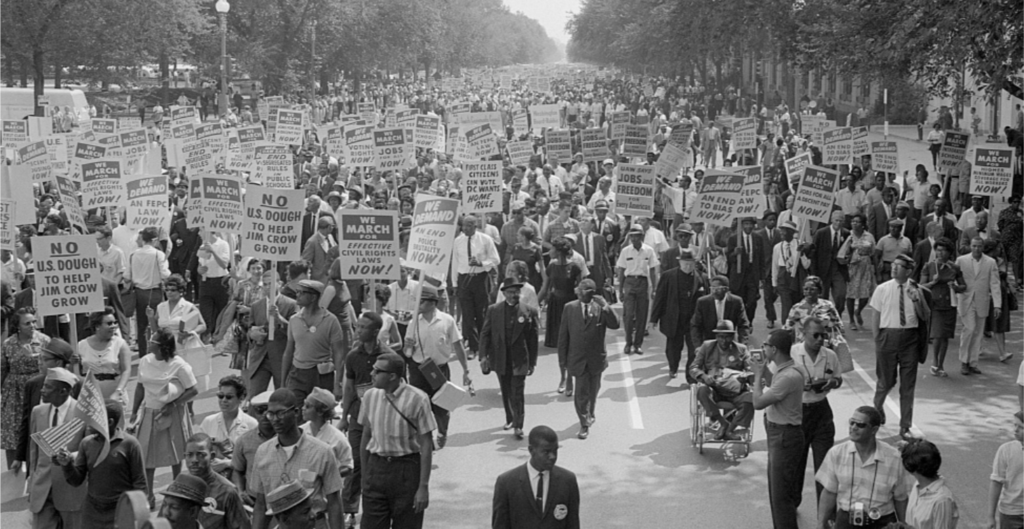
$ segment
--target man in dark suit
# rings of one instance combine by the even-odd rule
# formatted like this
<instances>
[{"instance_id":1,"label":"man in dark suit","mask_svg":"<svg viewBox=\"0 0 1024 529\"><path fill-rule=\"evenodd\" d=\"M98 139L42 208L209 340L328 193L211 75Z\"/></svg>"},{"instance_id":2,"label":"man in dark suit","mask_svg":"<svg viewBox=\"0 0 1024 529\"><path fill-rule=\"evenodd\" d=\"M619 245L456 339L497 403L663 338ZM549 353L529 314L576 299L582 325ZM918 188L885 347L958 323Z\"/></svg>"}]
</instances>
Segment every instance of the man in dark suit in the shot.
<instances>
[{"instance_id":1,"label":"man in dark suit","mask_svg":"<svg viewBox=\"0 0 1024 529\"><path fill-rule=\"evenodd\" d=\"M306 212L303 216L302 225L301 240L304 250L307 240L319 231L317 220L321 217L329 215L320 211L321 200L319 196L314 195L306 198Z\"/></svg>"},{"instance_id":2,"label":"man in dark suit","mask_svg":"<svg viewBox=\"0 0 1024 529\"><path fill-rule=\"evenodd\" d=\"M525 464L501 474L496 481L492 505L492 529L576 529L580 528L579 513L579 488L575 474L556 465L558 448L558 435L548 426L537 426L531 430L528 436L530 460Z\"/></svg>"},{"instance_id":3,"label":"man in dark suit","mask_svg":"<svg viewBox=\"0 0 1024 529\"><path fill-rule=\"evenodd\" d=\"M198 298L199 275L197 271L198 265L197 252L202 243L198 228L188 228L186 214L176 211L169 236L172 248L168 257L170 271L188 278L186 292L182 295L192 302L196 302Z\"/></svg>"},{"instance_id":4,"label":"man in dark suit","mask_svg":"<svg viewBox=\"0 0 1024 529\"><path fill-rule=\"evenodd\" d=\"M609 286L613 275L609 258L609 253L606 239L594 232L593 223L589 221L584 221L579 223L581 232L574 243L574 250L584 258L589 272L589 277L594 280L595 284L599 291L603 291L607 281Z\"/></svg>"},{"instance_id":5,"label":"man in dark suit","mask_svg":"<svg viewBox=\"0 0 1024 529\"><path fill-rule=\"evenodd\" d=\"M816 231L812 240L812 244L804 250L811 261L811 273L821 279L824 287L820 297L828 300L830 291L840 317L845 306L846 288L849 279L849 273L845 259L841 262L838 257L838 253L843 243L849 236L849 231L843 227L844 219L842 212L833 211L830 225L821 228Z\"/></svg>"},{"instance_id":6,"label":"man in dark suit","mask_svg":"<svg viewBox=\"0 0 1024 529\"><path fill-rule=\"evenodd\" d=\"M882 193L883 201L875 204L868 210L867 217L867 224L866 228L874 237L876 241L888 233L888 221L896 216L895 203L896 189L893 187L886 187Z\"/></svg>"},{"instance_id":7,"label":"man in dark suit","mask_svg":"<svg viewBox=\"0 0 1024 529\"><path fill-rule=\"evenodd\" d=\"M15 459L19 463L10 465L16 469L20 469L20 462L27 461L30 438L30 421L33 408L42 403L42 391L48 369L58 367L67 369L75 352L74 348L64 340L60 338L52 338L47 346L42 349L40 355L40 363L43 372L30 378L25 384L23 398L22 421L21 435L19 439ZM70 397L77 398L81 389L81 382L77 381L72 389Z\"/></svg>"},{"instance_id":8,"label":"man in dark suit","mask_svg":"<svg viewBox=\"0 0 1024 529\"><path fill-rule=\"evenodd\" d=\"M687 350L687 361L685 368L688 383L693 383L689 373L689 368L692 363L695 352L690 329L690 324L698 299L707 293L703 278L696 273L693 252L688 249L682 249L677 260L677 266L662 275L659 281L651 315L651 323L660 322L659 329L667 337L666 354L669 364L670 378L677 378L683 345Z\"/></svg>"},{"instance_id":9,"label":"man in dark suit","mask_svg":"<svg viewBox=\"0 0 1024 529\"><path fill-rule=\"evenodd\" d=\"M518 304L522 284L507 277L501 287L505 300L489 306L482 327L479 354L482 368L493 370L498 376L506 418L505 430L514 428L514 435L522 440L525 406L525 378L533 373L536 364L538 351L538 332L536 315Z\"/></svg>"},{"instance_id":10,"label":"man in dark suit","mask_svg":"<svg viewBox=\"0 0 1024 529\"><path fill-rule=\"evenodd\" d=\"M727 239L728 272L732 293L738 295L743 301L748 321L753 321L760 292L760 282L765 275L764 268L766 261L766 254L764 240L753 233L755 225L755 219L751 217L744 217L740 223L742 229Z\"/></svg>"},{"instance_id":11,"label":"man in dark suit","mask_svg":"<svg viewBox=\"0 0 1024 529\"><path fill-rule=\"evenodd\" d=\"M320 217L317 222L317 232L308 239L302 252L302 258L310 263L309 272L310 279L326 284L328 280L329 272L333 261L327 253L338 243L331 234L334 227L334 220L330 217Z\"/></svg>"},{"instance_id":12,"label":"man in dark suit","mask_svg":"<svg viewBox=\"0 0 1024 529\"><path fill-rule=\"evenodd\" d=\"M248 335L249 344L247 366L244 373L250 395L259 395L269 387L269 381L273 380L275 388L283 387L282 364L287 341L288 321L297 311L295 300L283 295L279 289L272 305L264 298L252 306L250 315L252 322ZM276 272L267 270L264 277L264 285L277 279L270 277ZM273 339L268 335L272 320L275 326Z\"/></svg>"},{"instance_id":13,"label":"man in dark suit","mask_svg":"<svg viewBox=\"0 0 1024 529\"><path fill-rule=\"evenodd\" d=\"M739 342L744 342L751 328L743 305L743 301L739 296L729 293L729 279L723 276L716 276L710 280L711 294L700 297L697 301L697 305L691 323L692 344L701 344L705 341L715 338L715 328L720 320L728 320L733 322Z\"/></svg>"},{"instance_id":14,"label":"man in dark suit","mask_svg":"<svg viewBox=\"0 0 1024 529\"><path fill-rule=\"evenodd\" d=\"M61 468L53 464L52 459L43 454L35 443L30 443L28 460L29 476L27 487L29 494L29 507L33 515L33 527L62 527L66 529L76 529L81 526L80 512L85 501L88 487L84 485L74 486L68 483ZM72 388L77 382L77 377L64 368L52 368L47 370L42 392L42 403L32 409L28 435L42 432L70 421L74 416L76 401L71 395ZM81 431L65 446L55 448L77 450L82 437Z\"/></svg>"},{"instance_id":15,"label":"man in dark suit","mask_svg":"<svg viewBox=\"0 0 1024 529\"><path fill-rule=\"evenodd\" d=\"M912 256L915 263L915 267L910 276L914 281L919 282L923 269L927 263L932 261L932 256L934 248L934 244L941 235L942 229L941 223L930 222L925 231L927 236L915 244Z\"/></svg>"},{"instance_id":16,"label":"man in dark suit","mask_svg":"<svg viewBox=\"0 0 1024 529\"><path fill-rule=\"evenodd\" d=\"M558 330L558 344L559 356L567 359L567 373L574 377L576 382L575 407L582 426L578 434L579 439L586 439L589 434L589 427L595 422L595 408L603 371L607 366L607 352L605 344L606 329L619 329L619 319L603 296L596 295L596 284L588 278L581 281L577 289L578 299L565 305L560 326Z\"/></svg>"},{"instance_id":17,"label":"man in dark suit","mask_svg":"<svg viewBox=\"0 0 1024 529\"><path fill-rule=\"evenodd\" d=\"M910 214L912 208L906 201L898 201L896 208L896 217L904 222L903 235L909 239L912 245L916 243L919 239L918 234L918 220L914 218L914 216Z\"/></svg>"},{"instance_id":18,"label":"man in dark suit","mask_svg":"<svg viewBox=\"0 0 1024 529\"><path fill-rule=\"evenodd\" d=\"M772 253L775 246L784 239L782 232L777 226L778 213L771 211L766 211L763 216L763 227L755 232L763 241L764 255L764 262L762 284L766 317L768 321L767 327L770 329L774 327L774 323L777 317L775 306L777 295L770 279ZM785 314L781 319L785 321Z\"/></svg>"},{"instance_id":19,"label":"man in dark suit","mask_svg":"<svg viewBox=\"0 0 1024 529\"><path fill-rule=\"evenodd\" d=\"M939 198L935 202L933 212L925 216L920 222L917 227L917 237L919 240L926 237L926 229L928 224L934 222L938 222L942 228L941 237L949 238L952 242L958 240L959 232L956 219L949 213L947 200Z\"/></svg>"},{"instance_id":20,"label":"man in dark suit","mask_svg":"<svg viewBox=\"0 0 1024 529\"><path fill-rule=\"evenodd\" d=\"M593 231L605 239L609 260L611 262L615 262L621 245L622 238L621 229L619 225L608 218L608 214L610 209L609 204L603 200L597 200L594 207L595 214Z\"/></svg>"},{"instance_id":21,"label":"man in dark suit","mask_svg":"<svg viewBox=\"0 0 1024 529\"><path fill-rule=\"evenodd\" d=\"M1000 234L997 229L989 224L989 214L986 210L977 214L975 218L975 225L967 228L963 231L960 237L958 247L958 254L963 255L971 252L970 243L974 238L979 237L986 241L990 240L994 241L998 244L1001 240Z\"/></svg>"},{"instance_id":22,"label":"man in dark suit","mask_svg":"<svg viewBox=\"0 0 1024 529\"><path fill-rule=\"evenodd\" d=\"M689 224L684 223L680 223L675 226L673 237L677 244L673 247L663 252L660 257L661 265L661 273L663 274L679 266L679 257L682 249L688 249L693 238L694 233Z\"/></svg>"}]
</instances>

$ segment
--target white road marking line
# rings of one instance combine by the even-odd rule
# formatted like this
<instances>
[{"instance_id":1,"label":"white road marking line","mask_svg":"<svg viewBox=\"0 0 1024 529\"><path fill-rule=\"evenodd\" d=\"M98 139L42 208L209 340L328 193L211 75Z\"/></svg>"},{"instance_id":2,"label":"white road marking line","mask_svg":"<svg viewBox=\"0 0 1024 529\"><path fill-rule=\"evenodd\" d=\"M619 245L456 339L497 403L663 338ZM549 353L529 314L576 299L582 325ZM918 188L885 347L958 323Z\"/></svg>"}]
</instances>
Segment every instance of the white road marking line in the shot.
<instances>
[{"instance_id":1,"label":"white road marking line","mask_svg":"<svg viewBox=\"0 0 1024 529\"><path fill-rule=\"evenodd\" d=\"M619 360L623 376L623 385L626 392L629 408L632 429L644 429L641 411L635 389L635 384L631 370L631 363L628 355L620 354Z\"/></svg>"},{"instance_id":2,"label":"white road marking line","mask_svg":"<svg viewBox=\"0 0 1024 529\"><path fill-rule=\"evenodd\" d=\"M887 420L888 424L898 424L901 417L900 409L896 401L891 397L892 392L886 396L885 406L888 410L887 417L895 418L895 422ZM873 391L877 384L859 364L854 357L853 362L854 370ZM912 425L911 430L914 435L918 437L925 437L924 433L916 425ZM898 386L893 388L893 391L898 391ZM874 394L872 392L871 399L873 401Z\"/></svg>"}]
</instances>

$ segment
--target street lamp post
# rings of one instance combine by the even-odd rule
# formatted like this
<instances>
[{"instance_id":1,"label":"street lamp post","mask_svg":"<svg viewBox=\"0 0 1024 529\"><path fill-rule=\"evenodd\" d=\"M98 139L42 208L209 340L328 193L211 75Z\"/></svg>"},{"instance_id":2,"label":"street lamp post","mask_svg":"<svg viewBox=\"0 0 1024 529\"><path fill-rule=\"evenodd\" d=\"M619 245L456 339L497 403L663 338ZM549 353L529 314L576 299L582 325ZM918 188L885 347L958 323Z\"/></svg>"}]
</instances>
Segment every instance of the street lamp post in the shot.
<instances>
[{"instance_id":1,"label":"street lamp post","mask_svg":"<svg viewBox=\"0 0 1024 529\"><path fill-rule=\"evenodd\" d=\"M215 7L219 17L221 36L221 58L222 62L221 75L221 83L219 111L219 117L225 117L228 106L228 97L227 93L228 87L227 81L228 59L226 48L227 31L226 16L230 9L230 3L226 0L217 0Z\"/></svg>"}]
</instances>

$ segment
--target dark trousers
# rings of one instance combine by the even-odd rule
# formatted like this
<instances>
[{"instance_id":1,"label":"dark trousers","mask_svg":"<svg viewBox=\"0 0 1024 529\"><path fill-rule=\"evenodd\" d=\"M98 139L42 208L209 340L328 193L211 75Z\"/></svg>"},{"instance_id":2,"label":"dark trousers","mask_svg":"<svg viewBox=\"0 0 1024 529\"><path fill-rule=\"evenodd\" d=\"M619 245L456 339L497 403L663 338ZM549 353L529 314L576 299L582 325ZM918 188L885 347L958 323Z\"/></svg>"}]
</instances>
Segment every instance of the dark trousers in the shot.
<instances>
[{"instance_id":1,"label":"dark trousers","mask_svg":"<svg viewBox=\"0 0 1024 529\"><path fill-rule=\"evenodd\" d=\"M463 336L468 342L470 350L474 352L479 351L479 334L483 324L486 309L488 305L489 296L488 292L489 276L485 271L474 275L460 275L457 294L462 321L462 330Z\"/></svg>"},{"instance_id":2,"label":"dark trousers","mask_svg":"<svg viewBox=\"0 0 1024 529\"><path fill-rule=\"evenodd\" d=\"M752 401L752 393L748 392L732 398L725 398L715 393L713 389L705 385L701 385L697 390L697 397L708 416L714 420L717 420L723 416L716 402L730 402L737 410L731 422L732 426L749 427L755 412Z\"/></svg>"},{"instance_id":3,"label":"dark trousers","mask_svg":"<svg viewBox=\"0 0 1024 529\"><path fill-rule=\"evenodd\" d=\"M866 525L856 526L850 524L850 516L848 511L837 510L836 518L835 522L834 529L883 529L891 523L899 521L894 513L883 516L878 520L874 521L868 519Z\"/></svg>"},{"instance_id":4,"label":"dark trousers","mask_svg":"<svg viewBox=\"0 0 1024 529\"><path fill-rule=\"evenodd\" d=\"M845 304L847 283L841 272L834 268L832 272L829 276L821 278L823 283L824 288L821 297L828 300L830 293L839 315L842 315Z\"/></svg>"},{"instance_id":5,"label":"dark trousers","mask_svg":"<svg viewBox=\"0 0 1024 529\"><path fill-rule=\"evenodd\" d=\"M525 409L525 376L516 376L508 372L507 374L498 376L503 405L505 410L506 424L512 424L514 428L523 429Z\"/></svg>"},{"instance_id":6,"label":"dark trousers","mask_svg":"<svg viewBox=\"0 0 1024 529\"><path fill-rule=\"evenodd\" d=\"M885 398L897 382L897 372L899 379L900 408L901 412L900 427L908 429L912 426L914 395L917 379L918 363L917 359L918 329L890 329L884 328L879 330L876 346L876 374L877 380L874 405L882 415L884 423L885 414L884 410Z\"/></svg>"},{"instance_id":7,"label":"dark trousers","mask_svg":"<svg viewBox=\"0 0 1024 529\"><path fill-rule=\"evenodd\" d=\"M419 454L398 458L388 458L370 454L363 472L362 495L363 513L360 525L361 529L418 529L422 527L424 511L416 513L413 508L413 500L419 485L420 473L420 459Z\"/></svg>"},{"instance_id":8,"label":"dark trousers","mask_svg":"<svg viewBox=\"0 0 1024 529\"><path fill-rule=\"evenodd\" d=\"M342 493L343 511L347 514L354 514L359 512L359 507L362 488L362 470L361 457L357 456L353 460L353 470L351 474L345 478ZM352 420L350 420L347 435L350 446L355 447L360 446L363 431L362 427Z\"/></svg>"},{"instance_id":9,"label":"dark trousers","mask_svg":"<svg viewBox=\"0 0 1024 529\"><path fill-rule=\"evenodd\" d=\"M224 308L226 307L229 300L229 295L227 287L225 283L226 278L223 277L219 278L208 278L201 281L199 295L199 306L201 315L207 326L207 332L212 335L216 333L217 320Z\"/></svg>"},{"instance_id":10,"label":"dark trousers","mask_svg":"<svg viewBox=\"0 0 1024 529\"><path fill-rule=\"evenodd\" d=\"M598 394L600 390L602 374L601 372L596 373L584 372L583 374L575 377L576 385L576 391L574 395L574 402L576 411L582 425L587 425L587 418L595 415L596 402Z\"/></svg>"},{"instance_id":11,"label":"dark trousers","mask_svg":"<svg viewBox=\"0 0 1024 529\"><path fill-rule=\"evenodd\" d=\"M677 373L679 369L681 360L681 354L685 344L687 351L687 361L685 367L685 371L687 380L691 379L689 371L695 356L695 352L689 327L688 325L680 329L677 329L675 335L666 336L666 354L669 366L670 373Z\"/></svg>"},{"instance_id":12,"label":"dark trousers","mask_svg":"<svg viewBox=\"0 0 1024 529\"><path fill-rule=\"evenodd\" d=\"M625 327L626 347L634 346L638 347L642 346L649 308L649 279L645 276L628 276L624 278L623 293L623 316Z\"/></svg>"},{"instance_id":13,"label":"dark trousers","mask_svg":"<svg viewBox=\"0 0 1024 529\"><path fill-rule=\"evenodd\" d=\"M771 284L770 277L765 279L763 289L763 295L766 317L770 323L777 320L777 315L775 309L775 302L778 298L774 288Z\"/></svg>"},{"instance_id":14,"label":"dark trousers","mask_svg":"<svg viewBox=\"0 0 1024 529\"><path fill-rule=\"evenodd\" d=\"M419 369L419 365L410 358L406 358L406 362L408 367L408 380L410 384L424 391L428 396L432 398L436 391L424 376ZM431 406L438 428L438 434L442 436L447 435L451 412L432 403ZM450 367L446 364L438 366L441 371L447 380L451 380Z\"/></svg>"},{"instance_id":15,"label":"dark trousers","mask_svg":"<svg viewBox=\"0 0 1024 529\"><path fill-rule=\"evenodd\" d=\"M759 296L759 286L756 281L752 283L748 280L734 287L733 294L739 296L743 301L746 314L749 322L753 323Z\"/></svg>"},{"instance_id":16,"label":"dark trousers","mask_svg":"<svg viewBox=\"0 0 1024 529\"><path fill-rule=\"evenodd\" d=\"M266 390L269 386L270 381L273 380L275 389L283 387L282 366L283 357L283 353L273 354L269 353L263 358L258 367L254 369L248 383L248 393L252 395L258 395ZM282 332L280 329L275 332Z\"/></svg>"},{"instance_id":17,"label":"dark trousers","mask_svg":"<svg viewBox=\"0 0 1024 529\"><path fill-rule=\"evenodd\" d=\"M797 506L799 505L802 492L802 478L805 468L797 466L802 454L806 454L803 432L800 425L789 425L772 423L766 419L768 459L768 485L773 524L775 529L790 529L798 527L797 518Z\"/></svg>"},{"instance_id":18,"label":"dark trousers","mask_svg":"<svg viewBox=\"0 0 1024 529\"><path fill-rule=\"evenodd\" d=\"M155 311L158 304L163 301L163 293L161 288L147 289L143 289L135 288L136 302L136 338L138 346L138 350L140 358L146 355L148 342L147 331L149 323L146 309L151 308Z\"/></svg>"},{"instance_id":19,"label":"dark trousers","mask_svg":"<svg viewBox=\"0 0 1024 529\"><path fill-rule=\"evenodd\" d=\"M285 387L293 391L299 402L304 402L306 397L311 393L314 387L319 387L333 393L334 387L335 370L325 374L320 374L317 367L302 369L292 366L285 382Z\"/></svg>"},{"instance_id":20,"label":"dark trousers","mask_svg":"<svg viewBox=\"0 0 1024 529\"><path fill-rule=\"evenodd\" d=\"M813 456L813 466L815 474L820 467L829 449L833 446L835 437L835 429L833 413L827 399L819 402L803 405L802 428L805 447L799 464L798 489L802 491L808 453L811 449ZM823 486L815 480L816 498L820 498ZM797 506L799 506L801 497L797 497Z\"/></svg>"},{"instance_id":21,"label":"dark trousers","mask_svg":"<svg viewBox=\"0 0 1024 529\"><path fill-rule=\"evenodd\" d=\"M780 321L784 324L789 316L790 311L793 305L801 299L801 296L799 292L788 288L775 289L780 301L781 316Z\"/></svg>"}]
</instances>

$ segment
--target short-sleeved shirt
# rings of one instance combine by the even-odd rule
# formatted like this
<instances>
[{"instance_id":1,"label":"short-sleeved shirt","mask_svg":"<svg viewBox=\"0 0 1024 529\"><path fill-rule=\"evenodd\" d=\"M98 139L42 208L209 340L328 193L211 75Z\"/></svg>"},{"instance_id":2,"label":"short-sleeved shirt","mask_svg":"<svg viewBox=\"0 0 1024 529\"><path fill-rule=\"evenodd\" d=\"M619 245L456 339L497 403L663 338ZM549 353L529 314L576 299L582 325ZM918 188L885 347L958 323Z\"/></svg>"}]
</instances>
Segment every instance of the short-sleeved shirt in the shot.
<instances>
[{"instance_id":1,"label":"short-sleeved shirt","mask_svg":"<svg viewBox=\"0 0 1024 529\"><path fill-rule=\"evenodd\" d=\"M437 427L428 396L423 391L401 381L392 396L381 388L371 388L364 396L359 418L360 424L369 425L372 430L372 436L367 445L367 451L382 456L403 456L420 452L418 435L433 432Z\"/></svg>"},{"instance_id":2,"label":"short-sleeved shirt","mask_svg":"<svg viewBox=\"0 0 1024 529\"><path fill-rule=\"evenodd\" d=\"M918 322L914 307L914 303L910 293L912 289L909 281L904 283L903 288L905 324L901 325L899 308L900 286L896 280L892 279L881 284L875 289L870 300L869 305L872 309L880 313L880 319L879 328L896 329L912 329L918 327ZM921 295L919 291L916 295Z\"/></svg>"},{"instance_id":3,"label":"short-sleeved shirt","mask_svg":"<svg viewBox=\"0 0 1024 529\"><path fill-rule=\"evenodd\" d=\"M919 483L911 488L906 513L906 523L912 527L925 528L938 528L955 527L959 517L958 507L954 497L944 480L940 478L922 488Z\"/></svg>"},{"instance_id":4,"label":"short-sleeved shirt","mask_svg":"<svg viewBox=\"0 0 1024 529\"><path fill-rule=\"evenodd\" d=\"M900 453L895 447L883 442L877 442L875 452L866 462L862 462L853 441L846 441L830 449L816 475L816 480L828 491L836 494L837 506L840 510L849 511L852 503L861 502L865 505L865 512L877 508L883 517L894 512L894 500L903 501L908 499L911 482L910 476L903 467Z\"/></svg>"},{"instance_id":5,"label":"short-sleeved shirt","mask_svg":"<svg viewBox=\"0 0 1024 529\"><path fill-rule=\"evenodd\" d=\"M901 236L898 240L890 235L892 234L888 234L880 238L876 245L876 249L882 251L882 260L887 263L892 263L898 255L910 255L912 251L912 245L910 241L907 237Z\"/></svg>"},{"instance_id":6,"label":"short-sleeved shirt","mask_svg":"<svg viewBox=\"0 0 1024 529\"><path fill-rule=\"evenodd\" d=\"M1014 440L1003 444L997 451L993 461L991 480L1002 484L1002 490L999 497L998 510L1001 514L1014 515L1024 515L1024 447L1020 441Z\"/></svg>"},{"instance_id":7,"label":"short-sleeved shirt","mask_svg":"<svg viewBox=\"0 0 1024 529\"><path fill-rule=\"evenodd\" d=\"M257 449L264 443L274 438L272 437L264 437L260 432L258 428L246 432L240 436L234 448L231 465L234 470L238 472L244 472L246 477L246 485L247 489L252 489L252 480L256 474L252 471L255 467L255 458Z\"/></svg>"},{"instance_id":8,"label":"short-sleeved shirt","mask_svg":"<svg viewBox=\"0 0 1024 529\"><path fill-rule=\"evenodd\" d=\"M344 339L342 328L336 317L327 311L320 311L323 318L309 325L302 319L306 309L302 309L289 319L288 334L289 340L293 340L295 345L293 360L294 367L301 369L308 369L316 367L320 363L333 362L333 352L335 347L341 347Z\"/></svg>"},{"instance_id":9,"label":"short-sleeved shirt","mask_svg":"<svg viewBox=\"0 0 1024 529\"><path fill-rule=\"evenodd\" d=\"M224 476L212 471L206 480L208 487L207 497L213 499L216 503L211 510L204 509L199 512L199 521L203 529L249 529L252 525L239 492L234 484Z\"/></svg>"},{"instance_id":10,"label":"short-sleeved shirt","mask_svg":"<svg viewBox=\"0 0 1024 529\"><path fill-rule=\"evenodd\" d=\"M808 383L813 379L822 379L828 377L841 377L842 370L837 354L829 348L822 346L814 361L806 351L804 342L792 345L791 352L791 357L795 365L800 367ZM807 404L819 402L827 398L827 392L816 392L809 390L803 392L802 403Z\"/></svg>"},{"instance_id":11,"label":"short-sleeved shirt","mask_svg":"<svg viewBox=\"0 0 1024 529\"><path fill-rule=\"evenodd\" d=\"M352 448L346 436L331 424L324 424L320 429L318 433L313 437L321 441L331 448L334 453L338 463L339 471L353 468L353 457ZM306 422L300 428L307 434L312 435L310 423Z\"/></svg>"},{"instance_id":12,"label":"short-sleeved shirt","mask_svg":"<svg viewBox=\"0 0 1024 529\"><path fill-rule=\"evenodd\" d=\"M407 330L406 338L414 338L418 342L411 357L419 364L429 358L439 365L447 364L452 358L454 354L453 344L461 341L462 337L454 317L439 310L435 310L433 319L428 321L422 312Z\"/></svg>"},{"instance_id":13,"label":"short-sleeved shirt","mask_svg":"<svg viewBox=\"0 0 1024 529\"><path fill-rule=\"evenodd\" d=\"M223 413L216 413L205 418L200 425L200 431L208 435L214 441L224 444L229 453L233 452L233 448L241 436L247 432L258 428L258 420L239 409L237 417L231 424L226 424ZM229 443L223 443L226 439Z\"/></svg>"},{"instance_id":14,"label":"short-sleeved shirt","mask_svg":"<svg viewBox=\"0 0 1024 529\"><path fill-rule=\"evenodd\" d=\"M765 411L767 420L773 424L796 425L802 425L802 395L804 384L804 375L791 360L778 365L773 377L771 386L765 389L763 393L764 397L780 395L783 399L769 406Z\"/></svg>"},{"instance_id":15,"label":"short-sleeved shirt","mask_svg":"<svg viewBox=\"0 0 1024 529\"><path fill-rule=\"evenodd\" d=\"M660 262L656 253L651 247L645 244L641 244L640 249L636 249L632 244L629 244L621 250L616 263L616 267L624 270L625 277L634 276L649 277L651 267L660 267Z\"/></svg>"},{"instance_id":16,"label":"short-sleeved shirt","mask_svg":"<svg viewBox=\"0 0 1024 529\"><path fill-rule=\"evenodd\" d=\"M847 188L843 188L836 193L836 201L845 215L854 215L861 211L867 204L866 196L863 190L858 189L852 192Z\"/></svg>"},{"instance_id":17,"label":"short-sleeved shirt","mask_svg":"<svg viewBox=\"0 0 1024 529\"><path fill-rule=\"evenodd\" d=\"M147 354L140 360L138 370L138 379L144 389L144 405L150 409L159 409L181 394L167 393L168 384L173 383L177 385L179 391L186 390L196 385L197 381L189 364L181 356L175 356L165 361L157 360L154 354Z\"/></svg>"},{"instance_id":18,"label":"short-sleeved shirt","mask_svg":"<svg viewBox=\"0 0 1024 529\"><path fill-rule=\"evenodd\" d=\"M342 489L343 484L336 458L331 448L321 441L303 432L298 442L290 447L282 447L276 437L261 445L257 450L255 457L255 474L249 482L255 494L267 494L286 482L297 481L307 490L313 489L313 512L320 512L326 510L326 497Z\"/></svg>"}]
</instances>

